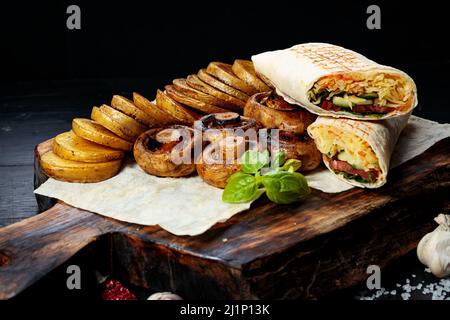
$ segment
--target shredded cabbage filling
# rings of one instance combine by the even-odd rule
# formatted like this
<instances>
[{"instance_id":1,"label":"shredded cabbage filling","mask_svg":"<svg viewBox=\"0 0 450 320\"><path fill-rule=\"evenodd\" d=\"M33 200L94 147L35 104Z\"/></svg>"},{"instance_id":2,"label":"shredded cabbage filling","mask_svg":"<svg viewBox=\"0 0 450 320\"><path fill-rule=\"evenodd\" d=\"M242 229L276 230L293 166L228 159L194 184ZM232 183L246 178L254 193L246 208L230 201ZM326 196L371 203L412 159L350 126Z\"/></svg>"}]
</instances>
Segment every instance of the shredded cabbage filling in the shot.
<instances>
[{"instance_id":1,"label":"shredded cabbage filling","mask_svg":"<svg viewBox=\"0 0 450 320\"><path fill-rule=\"evenodd\" d=\"M413 95L414 86L410 80L395 74L381 73L370 73L366 74L360 73L354 73L350 74L339 74L327 76L319 79L308 93L309 99L313 104L320 105L326 100L331 102L339 108L352 109L353 106L360 105L368 105L382 107L397 108L405 106L412 103L411 98ZM338 96L338 99L333 99L334 96Z\"/></svg>"}]
</instances>

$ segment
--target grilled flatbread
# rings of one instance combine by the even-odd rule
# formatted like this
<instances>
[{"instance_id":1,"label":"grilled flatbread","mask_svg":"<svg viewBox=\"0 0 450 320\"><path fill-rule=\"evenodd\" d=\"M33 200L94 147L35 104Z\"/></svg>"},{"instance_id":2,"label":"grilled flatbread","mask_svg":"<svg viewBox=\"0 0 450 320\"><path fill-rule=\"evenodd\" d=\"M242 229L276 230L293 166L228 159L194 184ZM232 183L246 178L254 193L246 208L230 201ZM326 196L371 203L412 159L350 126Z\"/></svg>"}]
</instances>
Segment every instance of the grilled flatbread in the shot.
<instances>
[{"instance_id":1,"label":"grilled flatbread","mask_svg":"<svg viewBox=\"0 0 450 320\"><path fill-rule=\"evenodd\" d=\"M311 112L323 116L341 117L353 119L376 120L396 117L410 112L417 104L417 90L414 81L405 73L397 69L379 64L353 51L335 45L320 43L307 43L294 46L288 49L262 53L252 57L256 71L270 81L276 89L277 93L283 96L288 102L297 104L306 108Z\"/></svg>"}]
</instances>

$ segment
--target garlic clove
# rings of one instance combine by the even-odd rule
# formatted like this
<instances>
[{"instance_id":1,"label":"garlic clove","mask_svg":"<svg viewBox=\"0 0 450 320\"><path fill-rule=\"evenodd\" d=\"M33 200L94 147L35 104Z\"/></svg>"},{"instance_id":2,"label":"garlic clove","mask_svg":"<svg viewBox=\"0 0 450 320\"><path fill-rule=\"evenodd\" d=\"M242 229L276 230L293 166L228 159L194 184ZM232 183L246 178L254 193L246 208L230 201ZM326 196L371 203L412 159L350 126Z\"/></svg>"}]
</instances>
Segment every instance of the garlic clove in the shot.
<instances>
[{"instance_id":1,"label":"garlic clove","mask_svg":"<svg viewBox=\"0 0 450 320\"><path fill-rule=\"evenodd\" d=\"M425 249L429 247L429 243L431 239L434 234L435 233L431 232L425 235L420 241L417 247L417 255L419 259L422 264L427 265L427 261L430 261L430 257L431 251Z\"/></svg>"},{"instance_id":2,"label":"garlic clove","mask_svg":"<svg viewBox=\"0 0 450 320\"><path fill-rule=\"evenodd\" d=\"M417 256L422 263L430 268L431 272L437 277L444 277L450 274L450 227L449 229L450 216L441 214L434 219L439 225L435 230L425 235L420 241L417 248Z\"/></svg>"}]
</instances>

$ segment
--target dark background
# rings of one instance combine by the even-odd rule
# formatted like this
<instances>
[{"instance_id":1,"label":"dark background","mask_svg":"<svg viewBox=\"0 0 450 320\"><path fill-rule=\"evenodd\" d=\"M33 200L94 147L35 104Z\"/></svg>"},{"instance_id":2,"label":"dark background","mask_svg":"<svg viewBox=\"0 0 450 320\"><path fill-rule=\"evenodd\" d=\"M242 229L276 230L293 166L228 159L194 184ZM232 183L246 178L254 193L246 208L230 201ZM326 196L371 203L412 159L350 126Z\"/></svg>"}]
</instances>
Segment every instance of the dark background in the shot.
<instances>
[{"instance_id":1,"label":"dark background","mask_svg":"<svg viewBox=\"0 0 450 320\"><path fill-rule=\"evenodd\" d=\"M75 94L101 94L107 97L118 91L125 93L136 89L151 98L156 90L173 79L193 73L213 60L231 62L236 58L248 58L255 53L288 47L298 43L313 41L329 42L353 49L380 63L395 66L409 73L417 81L421 108L419 114L442 121L450 121L450 116L446 109L447 102L441 94L449 89L450 54L447 49L449 18L443 1L275 1L269 2L253 1L207 1L130 1L117 2L72 0L68 1L44 1L3 3L0 10L1 96L7 98L23 95L64 93L69 96ZM66 25L66 9L72 3L81 7L81 30L67 30ZM378 4L381 9L381 30L370 30L366 27L367 7L371 4Z\"/></svg>"},{"instance_id":2,"label":"dark background","mask_svg":"<svg viewBox=\"0 0 450 320\"><path fill-rule=\"evenodd\" d=\"M0 2L0 227L19 221L38 212L33 192L33 152L35 145L69 129L73 117L89 117L91 106L109 102L113 94L129 95L135 90L152 99L157 89L175 79L196 72L213 60L228 62L268 50L282 49L299 43L312 41L333 43L355 50L380 63L396 67L410 74L417 83L420 105L413 113L440 122L450 122L449 98L450 53L447 46L450 30L450 18L444 1L286 1L274 0L270 2L226 1L123 1L119 3L110 1L28 1ZM383 274L383 285L392 290L416 273L418 281L429 283L439 281L424 271L413 252ZM62 276L56 271L38 286L31 296L54 290L53 296L61 295ZM81 30L68 30L66 26L66 7L75 3L81 7ZM370 30L366 28L367 6L375 3L381 7L381 30ZM351 290L347 296L359 297L361 288ZM382 297L393 299L402 299L397 295ZM427 297L415 296L414 299L431 299Z\"/></svg>"}]
</instances>

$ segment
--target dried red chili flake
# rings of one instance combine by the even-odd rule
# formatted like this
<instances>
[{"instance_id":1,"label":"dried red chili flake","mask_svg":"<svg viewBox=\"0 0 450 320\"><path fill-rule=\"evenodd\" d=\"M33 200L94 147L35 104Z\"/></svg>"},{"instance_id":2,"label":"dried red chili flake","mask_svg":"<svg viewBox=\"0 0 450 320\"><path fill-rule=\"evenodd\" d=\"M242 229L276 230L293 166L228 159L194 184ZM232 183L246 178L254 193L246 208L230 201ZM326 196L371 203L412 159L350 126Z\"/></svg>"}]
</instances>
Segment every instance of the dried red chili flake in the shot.
<instances>
[{"instance_id":1,"label":"dried red chili flake","mask_svg":"<svg viewBox=\"0 0 450 320\"><path fill-rule=\"evenodd\" d=\"M108 279L104 284L104 288L101 294L102 299L105 300L135 300L137 299L135 295L128 288L124 287L120 281L113 279Z\"/></svg>"}]
</instances>

